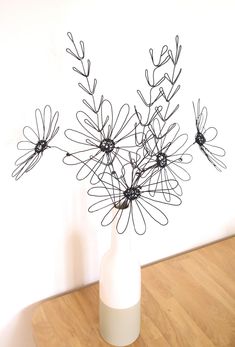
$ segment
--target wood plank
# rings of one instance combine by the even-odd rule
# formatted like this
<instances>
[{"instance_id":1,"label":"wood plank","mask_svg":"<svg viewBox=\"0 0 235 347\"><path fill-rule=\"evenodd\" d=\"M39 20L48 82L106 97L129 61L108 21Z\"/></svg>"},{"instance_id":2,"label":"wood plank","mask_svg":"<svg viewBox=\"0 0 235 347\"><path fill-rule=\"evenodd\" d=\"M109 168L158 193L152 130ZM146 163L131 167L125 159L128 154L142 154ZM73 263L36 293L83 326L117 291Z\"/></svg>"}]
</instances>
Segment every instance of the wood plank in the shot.
<instances>
[{"instance_id":1,"label":"wood plank","mask_svg":"<svg viewBox=\"0 0 235 347\"><path fill-rule=\"evenodd\" d=\"M235 237L228 239L146 267L142 268L142 323L141 334L138 340L130 346L135 347L235 347ZM98 283L73 292L40 303L36 309L32 320L34 336L37 347L101 347L111 346L103 341L99 334L98 315Z\"/></svg>"},{"instance_id":2,"label":"wood plank","mask_svg":"<svg viewBox=\"0 0 235 347\"><path fill-rule=\"evenodd\" d=\"M203 256L199 251L198 253L192 254L192 257L197 260L197 261L199 265L208 275L209 276L222 287L223 287L226 292L233 298L235 298L235 281L234 274L233 272L232 276L228 275L224 270L225 269L221 269L219 265L214 262L213 262L204 254Z\"/></svg>"},{"instance_id":3,"label":"wood plank","mask_svg":"<svg viewBox=\"0 0 235 347\"><path fill-rule=\"evenodd\" d=\"M156 269L152 268L151 270L153 278L157 277L156 272L159 274L159 278L163 278L165 283L168 283L168 288L165 290L168 292L168 296L162 296L158 289L153 281L149 281L147 286L149 291L153 297L153 301L158 303L159 306L157 310L159 312L153 314L155 320L155 324L160 328L162 334L165 338L169 342L171 346L180 346L184 347L191 346L209 346L213 347L214 345L186 311L179 303L174 296L174 291L170 289L170 285L169 282L165 276L164 273L159 270L159 266L156 267L158 271L153 271ZM172 292L170 295L170 291Z\"/></svg>"},{"instance_id":4,"label":"wood plank","mask_svg":"<svg viewBox=\"0 0 235 347\"><path fill-rule=\"evenodd\" d=\"M232 315L234 313L235 303L235 297L233 297L213 278L203 269L198 259L189 258L181 261L181 263L184 269L189 272L196 282L201 284L208 293L218 300L221 304L225 306L227 310L231 312ZM232 287L232 282L231 285Z\"/></svg>"},{"instance_id":5,"label":"wood plank","mask_svg":"<svg viewBox=\"0 0 235 347\"><path fill-rule=\"evenodd\" d=\"M234 330L235 324L235 308L233 303L231 309L226 308L233 301L229 301L226 306L217 298L220 297L221 291L218 293L214 287L212 292L205 288L205 286L197 280L195 280L195 274L193 277L193 269L189 267L187 272L183 266L183 262L185 262L185 254L181 260L180 256L169 262L163 262L159 265L158 270L162 271L167 280L168 285L173 296L200 328L216 346L235 346L235 340ZM220 270L223 274L223 277L226 277L223 271L224 267L224 263L228 263L225 260L222 264L221 257L217 257L218 262L217 266L221 266ZM205 247L203 250L203 254L207 254ZM234 285L234 272L233 274L233 287ZM229 293L226 298L230 298ZM199 251L195 251L195 255ZM190 253L187 258L190 258ZM203 265L201 269L203 272Z\"/></svg>"}]
</instances>

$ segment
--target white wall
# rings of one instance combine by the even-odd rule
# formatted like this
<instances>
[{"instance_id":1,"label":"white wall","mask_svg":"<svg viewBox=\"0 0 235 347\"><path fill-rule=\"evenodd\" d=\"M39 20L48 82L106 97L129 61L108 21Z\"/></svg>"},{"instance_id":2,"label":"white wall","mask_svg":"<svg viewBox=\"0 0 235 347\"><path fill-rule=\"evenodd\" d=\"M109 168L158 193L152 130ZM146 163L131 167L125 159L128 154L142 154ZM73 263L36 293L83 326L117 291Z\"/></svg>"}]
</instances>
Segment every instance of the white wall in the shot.
<instances>
[{"instance_id":1,"label":"white wall","mask_svg":"<svg viewBox=\"0 0 235 347\"><path fill-rule=\"evenodd\" d=\"M144 89L144 70L149 61L148 51L150 47L158 49L164 44L174 45L174 35L179 34L183 47L181 63L183 70L181 95L179 99L181 108L177 117L183 130L194 136L194 121L191 102L200 96L209 109L209 122L219 129L218 144L227 149L226 163L229 169L219 174L197 150L193 151L194 159L190 169L192 180L184 185L183 206L169 210L170 224L163 229L152 224L145 236L133 238L142 265L233 234L235 225L233 196L234 192L235 155L234 136L234 63L235 59L234 40L234 1L223 0L179 1L115 1L75 0L59 1L0 0L0 113L1 117L0 136L1 165L0 176L1 207L0 230L0 347L33 347L30 326L30 319L34 303L40 300L98 279L99 261L109 242L109 230L103 229L98 222L99 216L88 214L89 199L86 194L87 184L77 182L75 178L76 169L62 165L60 152L47 152L41 162L17 183L10 177L17 157L16 143L20 140L23 125L34 125L34 109L49 103L54 110L59 110L61 130L57 143L63 142L63 130L75 124L75 112L82 108L80 90L77 86L78 76L71 71L72 61L64 52L69 43L65 32L72 31L75 37L85 41L88 56L92 61L92 71L98 79L99 91L112 101L116 109L127 101L132 105L138 102L136 88Z\"/></svg>"}]
</instances>

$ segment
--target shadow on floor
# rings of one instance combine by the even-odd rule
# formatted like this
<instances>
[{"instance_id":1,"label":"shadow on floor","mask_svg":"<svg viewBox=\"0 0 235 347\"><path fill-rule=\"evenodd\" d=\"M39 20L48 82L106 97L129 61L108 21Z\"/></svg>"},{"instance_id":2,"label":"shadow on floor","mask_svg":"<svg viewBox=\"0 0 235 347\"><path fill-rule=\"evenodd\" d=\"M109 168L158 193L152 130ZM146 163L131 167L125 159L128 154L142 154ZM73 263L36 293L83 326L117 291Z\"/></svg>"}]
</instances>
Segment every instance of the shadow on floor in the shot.
<instances>
[{"instance_id":1,"label":"shadow on floor","mask_svg":"<svg viewBox=\"0 0 235 347\"><path fill-rule=\"evenodd\" d=\"M23 310L18 313L18 314L11 318L10 322L4 327L0 333L0 347L36 347L32 335L32 328L31 321L32 315L36 305L31 305Z\"/></svg>"}]
</instances>

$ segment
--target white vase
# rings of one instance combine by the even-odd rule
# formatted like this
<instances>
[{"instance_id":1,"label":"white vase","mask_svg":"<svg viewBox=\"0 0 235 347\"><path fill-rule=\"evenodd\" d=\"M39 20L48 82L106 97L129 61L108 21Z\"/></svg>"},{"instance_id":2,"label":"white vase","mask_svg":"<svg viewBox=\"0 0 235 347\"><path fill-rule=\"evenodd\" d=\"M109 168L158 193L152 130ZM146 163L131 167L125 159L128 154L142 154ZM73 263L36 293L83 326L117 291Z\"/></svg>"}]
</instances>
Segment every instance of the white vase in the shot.
<instances>
[{"instance_id":1,"label":"white vase","mask_svg":"<svg viewBox=\"0 0 235 347\"><path fill-rule=\"evenodd\" d=\"M131 242L128 230L123 234L118 234L116 230L116 225L113 224L112 229L111 246L109 250L103 257L101 263L99 287L99 295L100 299L99 306L99 322L101 335L105 341L115 346L125 346L134 342L138 337L140 333L141 303L141 270L140 265L131 248Z\"/></svg>"}]
</instances>

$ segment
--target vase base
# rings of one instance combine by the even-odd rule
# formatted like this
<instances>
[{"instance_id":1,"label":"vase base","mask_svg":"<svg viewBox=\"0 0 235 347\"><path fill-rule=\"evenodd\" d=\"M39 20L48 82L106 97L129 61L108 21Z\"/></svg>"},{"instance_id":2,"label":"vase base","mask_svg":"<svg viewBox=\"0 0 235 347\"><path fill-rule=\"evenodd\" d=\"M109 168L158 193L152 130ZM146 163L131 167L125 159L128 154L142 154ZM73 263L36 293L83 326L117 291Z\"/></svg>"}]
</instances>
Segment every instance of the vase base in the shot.
<instances>
[{"instance_id":1,"label":"vase base","mask_svg":"<svg viewBox=\"0 0 235 347\"><path fill-rule=\"evenodd\" d=\"M110 307L104 304L100 298L99 310L100 332L104 340L112 345L117 346L126 346L134 342L138 337L140 333L140 300L136 305L123 309L118 309Z\"/></svg>"}]
</instances>

